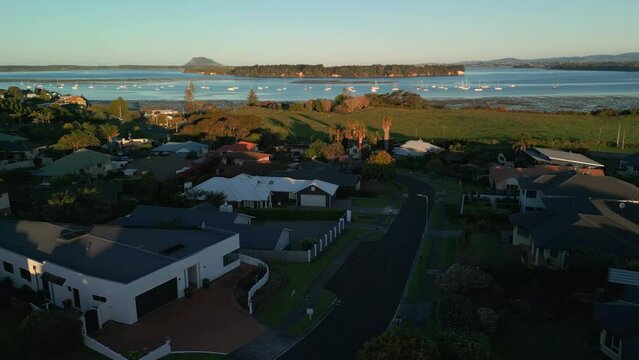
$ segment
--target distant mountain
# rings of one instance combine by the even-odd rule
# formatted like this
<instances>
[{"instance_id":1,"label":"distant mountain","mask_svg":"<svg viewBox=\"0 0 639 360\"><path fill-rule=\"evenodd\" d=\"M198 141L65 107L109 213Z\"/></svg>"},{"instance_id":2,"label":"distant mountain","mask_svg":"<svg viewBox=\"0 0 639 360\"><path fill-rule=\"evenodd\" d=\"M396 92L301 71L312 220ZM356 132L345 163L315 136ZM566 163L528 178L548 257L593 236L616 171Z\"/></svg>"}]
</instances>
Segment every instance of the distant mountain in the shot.
<instances>
[{"instance_id":1,"label":"distant mountain","mask_svg":"<svg viewBox=\"0 0 639 360\"><path fill-rule=\"evenodd\" d=\"M195 57L190 60L190 61L186 63L183 67L188 68L192 68L213 67L223 67L224 65L206 57Z\"/></svg>"},{"instance_id":2,"label":"distant mountain","mask_svg":"<svg viewBox=\"0 0 639 360\"><path fill-rule=\"evenodd\" d=\"M469 65L523 65L527 64L546 65L560 63L601 63L605 62L610 63L633 62L639 61L639 52L628 53L615 55L593 55L573 57L561 57L547 58L529 59L507 58L497 59L485 61L475 60L477 61L467 61L461 62L458 64Z\"/></svg>"}]
</instances>

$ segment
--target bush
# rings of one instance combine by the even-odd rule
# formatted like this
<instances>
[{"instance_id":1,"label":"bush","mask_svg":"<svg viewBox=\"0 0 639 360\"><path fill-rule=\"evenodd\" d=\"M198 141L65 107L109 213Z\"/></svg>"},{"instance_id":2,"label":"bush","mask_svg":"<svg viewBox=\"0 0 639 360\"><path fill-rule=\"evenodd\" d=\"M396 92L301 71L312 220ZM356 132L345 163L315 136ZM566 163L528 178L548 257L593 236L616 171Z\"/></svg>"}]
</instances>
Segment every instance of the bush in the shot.
<instances>
[{"instance_id":1,"label":"bush","mask_svg":"<svg viewBox=\"0 0 639 360\"><path fill-rule=\"evenodd\" d=\"M23 320L20 326L20 336L27 339L30 347L31 351L46 358L59 357L82 347L81 323L76 312L72 311L52 311L50 312L38 311L33 313Z\"/></svg>"},{"instance_id":2,"label":"bush","mask_svg":"<svg viewBox=\"0 0 639 360\"><path fill-rule=\"evenodd\" d=\"M312 238L306 238L301 241L300 245L303 250L309 250L313 248L316 242L316 239Z\"/></svg>"},{"instance_id":3,"label":"bush","mask_svg":"<svg viewBox=\"0 0 639 360\"><path fill-rule=\"evenodd\" d=\"M459 295L451 295L440 302L438 310L438 319L443 330L447 330L469 332L478 331L480 328L480 321L477 309L473 303L466 297Z\"/></svg>"},{"instance_id":4,"label":"bush","mask_svg":"<svg viewBox=\"0 0 639 360\"><path fill-rule=\"evenodd\" d=\"M388 332L381 335L374 337L366 343L358 352L356 358L358 360L393 360L397 359L410 360L427 360L440 359L439 352L434 342L419 335L394 332Z\"/></svg>"},{"instance_id":5,"label":"bush","mask_svg":"<svg viewBox=\"0 0 639 360\"><path fill-rule=\"evenodd\" d=\"M208 278L204 278L202 282L202 286L204 289L208 289L210 286L210 280Z\"/></svg>"},{"instance_id":6,"label":"bush","mask_svg":"<svg viewBox=\"0 0 639 360\"><path fill-rule=\"evenodd\" d=\"M501 263L499 264L491 265L487 270L493 277L498 284L504 289L510 291L518 291L521 287L529 285L532 281L532 273L524 264L518 263Z\"/></svg>"},{"instance_id":7,"label":"bush","mask_svg":"<svg viewBox=\"0 0 639 360\"><path fill-rule=\"evenodd\" d=\"M492 360L493 356L490 349L490 341L484 334L475 332L464 332L444 331L437 334L437 343L440 351L443 357L448 360Z\"/></svg>"},{"instance_id":8,"label":"bush","mask_svg":"<svg viewBox=\"0 0 639 360\"><path fill-rule=\"evenodd\" d=\"M467 265L454 264L439 278L439 284L445 291L453 293L466 292L473 289L481 289L490 287L491 283L491 279L489 275L475 267Z\"/></svg>"},{"instance_id":9,"label":"bush","mask_svg":"<svg viewBox=\"0 0 639 360\"><path fill-rule=\"evenodd\" d=\"M497 327L498 319L497 315L495 311L486 307L482 307L477 310L479 317L479 321L482 334L483 332L487 336L491 338L495 335Z\"/></svg>"}]
</instances>

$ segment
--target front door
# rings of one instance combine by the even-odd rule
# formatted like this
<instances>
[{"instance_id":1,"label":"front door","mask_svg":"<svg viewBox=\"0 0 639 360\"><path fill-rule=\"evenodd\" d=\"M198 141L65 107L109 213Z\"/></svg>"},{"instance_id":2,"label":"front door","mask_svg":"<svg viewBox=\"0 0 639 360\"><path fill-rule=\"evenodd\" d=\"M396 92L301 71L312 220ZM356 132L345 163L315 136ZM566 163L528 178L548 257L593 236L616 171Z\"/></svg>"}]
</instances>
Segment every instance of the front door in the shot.
<instances>
[{"instance_id":1,"label":"front door","mask_svg":"<svg viewBox=\"0 0 639 360\"><path fill-rule=\"evenodd\" d=\"M199 284L198 277L197 268L197 264L192 266L187 269L188 281L187 285L189 286L193 286L198 287L198 282Z\"/></svg>"}]
</instances>

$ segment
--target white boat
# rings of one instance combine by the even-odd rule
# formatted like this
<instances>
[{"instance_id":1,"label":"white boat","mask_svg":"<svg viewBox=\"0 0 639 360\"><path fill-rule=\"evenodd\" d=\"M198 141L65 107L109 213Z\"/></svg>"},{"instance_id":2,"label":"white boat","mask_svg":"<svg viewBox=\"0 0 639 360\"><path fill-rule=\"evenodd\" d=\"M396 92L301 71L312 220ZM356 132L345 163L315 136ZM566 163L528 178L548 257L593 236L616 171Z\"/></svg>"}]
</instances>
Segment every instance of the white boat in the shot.
<instances>
[{"instance_id":1,"label":"white boat","mask_svg":"<svg viewBox=\"0 0 639 360\"><path fill-rule=\"evenodd\" d=\"M239 90L239 87L235 86L231 86L233 87L228 87L227 90L230 91L234 91Z\"/></svg>"},{"instance_id":2,"label":"white boat","mask_svg":"<svg viewBox=\"0 0 639 360\"><path fill-rule=\"evenodd\" d=\"M159 85L156 84L156 88L153 90L157 91L160 91L160 89Z\"/></svg>"},{"instance_id":3,"label":"white boat","mask_svg":"<svg viewBox=\"0 0 639 360\"><path fill-rule=\"evenodd\" d=\"M332 90L332 87L328 86L327 85L324 89L324 91L328 91L327 92Z\"/></svg>"},{"instance_id":4,"label":"white boat","mask_svg":"<svg viewBox=\"0 0 639 360\"><path fill-rule=\"evenodd\" d=\"M173 88L175 86L173 85L168 85L169 88ZM141 85L140 88L142 87Z\"/></svg>"},{"instance_id":5,"label":"white boat","mask_svg":"<svg viewBox=\"0 0 639 360\"><path fill-rule=\"evenodd\" d=\"M349 93L356 92L356 89L352 86L348 86L346 89Z\"/></svg>"},{"instance_id":6,"label":"white boat","mask_svg":"<svg viewBox=\"0 0 639 360\"><path fill-rule=\"evenodd\" d=\"M79 86L78 84L74 84L72 87L72 90L78 90Z\"/></svg>"},{"instance_id":7,"label":"white boat","mask_svg":"<svg viewBox=\"0 0 639 360\"><path fill-rule=\"evenodd\" d=\"M485 89L479 88L475 88L474 91L477 92L481 92Z\"/></svg>"},{"instance_id":8,"label":"white boat","mask_svg":"<svg viewBox=\"0 0 639 360\"><path fill-rule=\"evenodd\" d=\"M269 89L269 86L264 86L264 89Z\"/></svg>"},{"instance_id":9,"label":"white boat","mask_svg":"<svg viewBox=\"0 0 639 360\"><path fill-rule=\"evenodd\" d=\"M259 90L263 90L263 87L262 86L258 86L257 89Z\"/></svg>"},{"instance_id":10,"label":"white boat","mask_svg":"<svg viewBox=\"0 0 639 360\"><path fill-rule=\"evenodd\" d=\"M308 89L311 90L312 88L312 86L309 86Z\"/></svg>"},{"instance_id":11,"label":"white boat","mask_svg":"<svg viewBox=\"0 0 639 360\"><path fill-rule=\"evenodd\" d=\"M94 87L94 85L92 84L88 86L89 89L93 89Z\"/></svg>"},{"instance_id":12,"label":"white boat","mask_svg":"<svg viewBox=\"0 0 639 360\"><path fill-rule=\"evenodd\" d=\"M375 83L372 87L371 85L370 91L374 93L375 92L376 92L381 88L378 85L377 79L376 81L375 79Z\"/></svg>"},{"instance_id":13,"label":"white boat","mask_svg":"<svg viewBox=\"0 0 639 360\"><path fill-rule=\"evenodd\" d=\"M502 87L497 86L493 89L496 91L502 91Z\"/></svg>"},{"instance_id":14,"label":"white boat","mask_svg":"<svg viewBox=\"0 0 639 360\"><path fill-rule=\"evenodd\" d=\"M286 87L282 87L282 91L283 89L284 91L288 89Z\"/></svg>"},{"instance_id":15,"label":"white boat","mask_svg":"<svg viewBox=\"0 0 639 360\"><path fill-rule=\"evenodd\" d=\"M468 84L463 81L462 80L462 84L457 88L464 91L466 91L470 89L470 86Z\"/></svg>"},{"instance_id":16,"label":"white boat","mask_svg":"<svg viewBox=\"0 0 639 360\"><path fill-rule=\"evenodd\" d=\"M552 88L554 89L558 89L559 88L558 81L555 85L554 84Z\"/></svg>"},{"instance_id":17,"label":"white boat","mask_svg":"<svg viewBox=\"0 0 639 360\"><path fill-rule=\"evenodd\" d=\"M397 83L395 83L391 89L392 92L398 91L400 90L398 86L397 87Z\"/></svg>"},{"instance_id":18,"label":"white boat","mask_svg":"<svg viewBox=\"0 0 639 360\"><path fill-rule=\"evenodd\" d=\"M482 84L479 86L483 89L489 89L489 85L487 84Z\"/></svg>"},{"instance_id":19,"label":"white boat","mask_svg":"<svg viewBox=\"0 0 639 360\"><path fill-rule=\"evenodd\" d=\"M202 86L200 88L203 90L210 90L210 87L206 85L205 81L203 79L202 82Z\"/></svg>"},{"instance_id":20,"label":"white boat","mask_svg":"<svg viewBox=\"0 0 639 360\"><path fill-rule=\"evenodd\" d=\"M515 88L516 86L514 83L512 84L511 85L510 83L509 88Z\"/></svg>"},{"instance_id":21,"label":"white boat","mask_svg":"<svg viewBox=\"0 0 639 360\"><path fill-rule=\"evenodd\" d=\"M429 92L429 89L425 87L425 88L422 89L422 91L427 92Z\"/></svg>"}]
</instances>

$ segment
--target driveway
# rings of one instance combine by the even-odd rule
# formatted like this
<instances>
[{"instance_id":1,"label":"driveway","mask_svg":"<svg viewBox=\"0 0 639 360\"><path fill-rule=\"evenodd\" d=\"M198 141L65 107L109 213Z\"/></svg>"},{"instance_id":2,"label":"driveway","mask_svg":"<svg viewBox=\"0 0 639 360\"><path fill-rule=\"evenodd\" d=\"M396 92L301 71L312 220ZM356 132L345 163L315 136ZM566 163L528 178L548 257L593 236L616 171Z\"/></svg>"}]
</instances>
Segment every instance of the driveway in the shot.
<instances>
[{"instance_id":1,"label":"driveway","mask_svg":"<svg viewBox=\"0 0 639 360\"><path fill-rule=\"evenodd\" d=\"M228 353L242 346L268 329L250 316L247 311L240 307L235 300L233 290L239 279L251 269L247 264L214 281L209 288L196 291L192 298L177 300L160 309L131 326L109 321L102 330L94 334L94 338L121 354L131 351L148 352L163 344L166 336L170 337L173 351L207 351Z\"/></svg>"},{"instance_id":2,"label":"driveway","mask_svg":"<svg viewBox=\"0 0 639 360\"><path fill-rule=\"evenodd\" d=\"M307 237L318 238L322 237L336 226L338 222L336 221L268 221L264 222L265 225L269 225L288 228L293 230L290 237L291 246L293 250L300 250L301 248L300 244L303 239Z\"/></svg>"},{"instance_id":3,"label":"driveway","mask_svg":"<svg viewBox=\"0 0 639 360\"><path fill-rule=\"evenodd\" d=\"M397 176L398 180L408 188L409 196L398 215L383 238L377 242L362 243L343 265L329 284L328 289L336 294L342 303L337 307L306 337L279 358L281 359L353 359L358 349L370 338L385 331L393 317L401 298L425 225L425 201L415 195L423 192L434 198L434 190L427 184L411 177Z\"/></svg>"}]
</instances>

